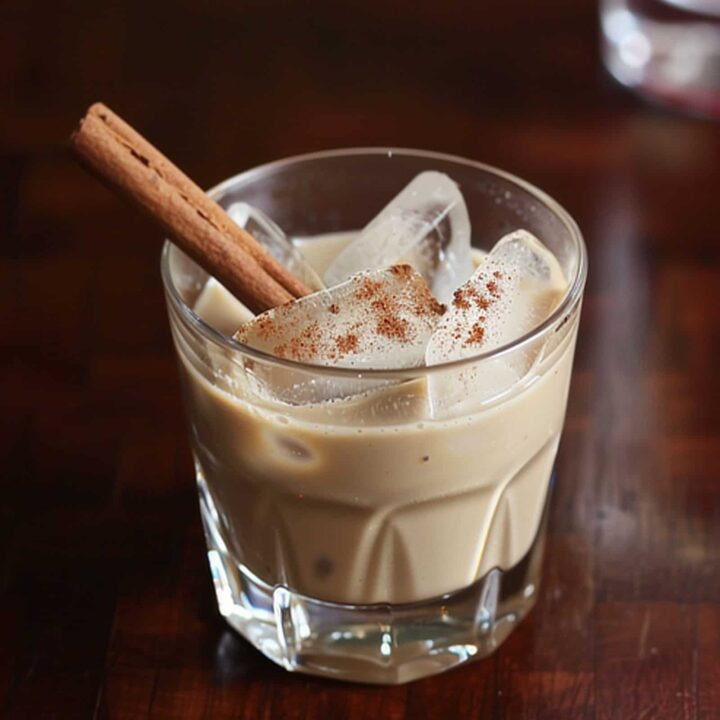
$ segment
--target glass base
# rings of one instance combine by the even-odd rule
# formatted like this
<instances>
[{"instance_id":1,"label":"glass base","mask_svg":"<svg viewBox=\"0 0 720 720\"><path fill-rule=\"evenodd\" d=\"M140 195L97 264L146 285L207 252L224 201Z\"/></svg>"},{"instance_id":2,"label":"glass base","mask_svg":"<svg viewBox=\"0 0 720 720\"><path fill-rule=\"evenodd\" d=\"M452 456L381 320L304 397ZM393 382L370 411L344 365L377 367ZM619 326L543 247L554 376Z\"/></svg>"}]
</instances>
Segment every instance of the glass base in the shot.
<instances>
[{"instance_id":1,"label":"glass base","mask_svg":"<svg viewBox=\"0 0 720 720\"><path fill-rule=\"evenodd\" d=\"M269 659L288 670L348 681L382 684L400 684L442 672L472 660L488 656L498 647L535 604L542 559L548 500L540 527L530 550L518 564L506 571L494 569L465 589L417 603L360 605L332 603L301 595L284 586L270 586L231 558L223 538L216 511L200 473L198 479L201 512L208 548L208 557L219 610L229 624Z\"/></svg>"}]
</instances>

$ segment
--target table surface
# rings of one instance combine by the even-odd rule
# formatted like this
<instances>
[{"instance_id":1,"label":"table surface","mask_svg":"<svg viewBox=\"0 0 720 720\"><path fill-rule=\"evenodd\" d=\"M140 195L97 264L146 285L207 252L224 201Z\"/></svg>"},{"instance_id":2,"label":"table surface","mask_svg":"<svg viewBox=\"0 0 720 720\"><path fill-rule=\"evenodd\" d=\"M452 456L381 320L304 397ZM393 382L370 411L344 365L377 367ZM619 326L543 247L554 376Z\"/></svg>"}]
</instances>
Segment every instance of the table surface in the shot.
<instances>
[{"instance_id":1,"label":"table surface","mask_svg":"<svg viewBox=\"0 0 720 720\"><path fill-rule=\"evenodd\" d=\"M0 715L9 718L523 718L720 719L720 595L719 252L720 126L647 106L610 81L599 66L596 9L591 1L488 0L447 5L407 0L296 3L228 0L103 3L8 0L0 6L0 231L2 238L0 273L0 425ZM132 121L204 186L265 160L321 148L356 145L421 146L479 159L522 175L560 200L578 220L588 242L591 267L564 438L560 449L541 597L535 610L493 657L437 677L390 689L342 684L286 673L267 661L225 626L214 609L158 269L159 233L74 165L63 143L87 104L101 98Z\"/></svg>"}]
</instances>

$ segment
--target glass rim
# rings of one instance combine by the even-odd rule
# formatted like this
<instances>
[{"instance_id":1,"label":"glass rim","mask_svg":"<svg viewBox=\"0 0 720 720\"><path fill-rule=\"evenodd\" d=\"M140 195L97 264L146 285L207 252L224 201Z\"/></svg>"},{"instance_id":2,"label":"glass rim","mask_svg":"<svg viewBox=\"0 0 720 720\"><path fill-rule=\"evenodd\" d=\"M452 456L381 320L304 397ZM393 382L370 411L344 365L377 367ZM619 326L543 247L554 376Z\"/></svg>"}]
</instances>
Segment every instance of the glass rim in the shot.
<instances>
[{"instance_id":1,"label":"glass rim","mask_svg":"<svg viewBox=\"0 0 720 720\"><path fill-rule=\"evenodd\" d=\"M483 171L508 181L531 195L554 213L566 227L577 247L578 258L576 271L561 302L545 320L526 333L499 347L467 357L434 365L403 368L354 368L329 366L280 358L224 335L207 323L184 302L172 278L169 259L173 243L166 238L161 254L161 274L166 294L180 315L208 341L236 353L240 353L257 360L307 372L347 377L370 377L382 379L432 374L498 358L529 344L549 332L556 323L560 324L570 314L582 295L587 275L587 249L580 229L570 214L548 194L519 177L490 165L451 154L417 149L388 147L358 147L335 149L291 156L257 166L227 178L206 192L216 201L219 195L235 184L295 164L338 157L366 155L391 157L396 155L446 161Z\"/></svg>"}]
</instances>

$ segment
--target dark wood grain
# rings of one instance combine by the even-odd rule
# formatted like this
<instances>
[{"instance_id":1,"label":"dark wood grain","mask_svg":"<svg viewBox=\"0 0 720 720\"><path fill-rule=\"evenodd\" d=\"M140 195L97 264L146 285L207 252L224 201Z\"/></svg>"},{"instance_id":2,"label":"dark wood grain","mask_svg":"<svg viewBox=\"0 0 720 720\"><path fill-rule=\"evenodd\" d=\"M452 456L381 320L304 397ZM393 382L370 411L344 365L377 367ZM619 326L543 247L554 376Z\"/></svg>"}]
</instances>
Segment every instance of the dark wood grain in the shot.
<instances>
[{"instance_id":1,"label":"dark wood grain","mask_svg":"<svg viewBox=\"0 0 720 720\"><path fill-rule=\"evenodd\" d=\"M213 718L418 718L715 720L720 717L720 324L719 126L646 107L609 81L598 64L596 5L589 0L461 2L451 6L407 0L294 3L232 0L127 2L8 0L0 5L0 398L0 715L9 718ZM564 441L561 446L541 598L536 609L493 658L400 688L361 687L290 675L270 664L225 626L214 609L159 278L157 233L77 168L64 149L64 140L90 101L108 101L206 187L241 169L285 155L335 146L392 144L441 150L483 160L522 175L557 197L576 216L589 244L591 269Z\"/></svg>"}]
</instances>

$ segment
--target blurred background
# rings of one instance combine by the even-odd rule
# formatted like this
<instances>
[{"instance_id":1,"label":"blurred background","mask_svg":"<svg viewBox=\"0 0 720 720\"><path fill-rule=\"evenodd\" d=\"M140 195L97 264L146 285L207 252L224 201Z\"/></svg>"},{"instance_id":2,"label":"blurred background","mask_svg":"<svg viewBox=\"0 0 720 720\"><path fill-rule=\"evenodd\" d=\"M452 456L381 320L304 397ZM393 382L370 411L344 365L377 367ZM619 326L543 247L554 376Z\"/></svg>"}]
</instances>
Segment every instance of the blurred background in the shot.
<instances>
[{"instance_id":1,"label":"blurred background","mask_svg":"<svg viewBox=\"0 0 720 720\"><path fill-rule=\"evenodd\" d=\"M629 719L638 697L661 698L669 718L692 717L691 709L719 707L715 686L693 680L693 666L716 668L716 649L698 650L698 637L720 637L720 509L718 479L718 192L720 185L720 125L644 103L612 79L602 67L599 7L590 0L383 1L196 0L5 0L0 6L0 393L0 708L9 717L141 717L152 706L160 717L189 716L212 701L231 707L238 683L261 694L245 706L248 718L261 701L289 714L297 688L328 703L335 690L294 680L267 665L224 628L213 608L159 276L160 236L74 164L65 141L90 102L102 100L138 128L203 187L259 163L312 150L359 145L394 145L454 153L502 167L545 189L576 217L589 245L591 270L553 512L544 595L535 613L494 659L433 686L415 685L408 695L389 690L383 697L410 713L441 699L450 714L464 700L451 683L465 680L498 717L521 717L530 706L591 708L605 700ZM624 671L647 616L641 674ZM359 704L372 696L348 689Z\"/></svg>"}]
</instances>

